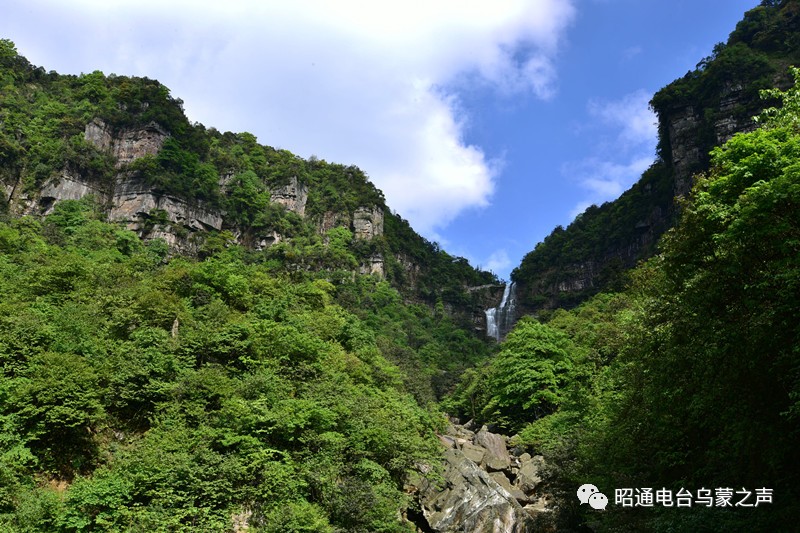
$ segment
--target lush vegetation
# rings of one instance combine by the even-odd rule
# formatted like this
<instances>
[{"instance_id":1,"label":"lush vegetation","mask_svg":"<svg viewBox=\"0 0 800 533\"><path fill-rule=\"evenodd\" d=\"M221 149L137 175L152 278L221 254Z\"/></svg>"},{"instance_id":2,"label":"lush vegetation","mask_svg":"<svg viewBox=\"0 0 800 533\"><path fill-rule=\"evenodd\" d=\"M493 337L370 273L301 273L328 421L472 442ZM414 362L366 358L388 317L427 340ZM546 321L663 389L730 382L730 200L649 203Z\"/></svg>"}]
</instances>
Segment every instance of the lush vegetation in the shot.
<instances>
[{"instance_id":1,"label":"lush vegetation","mask_svg":"<svg viewBox=\"0 0 800 533\"><path fill-rule=\"evenodd\" d=\"M358 167L331 163L312 157L306 161L288 151L261 145L253 134L222 132L186 120L180 99L173 98L167 88L154 80L95 72L78 76L56 74L30 64L7 39L0 43L0 181L16 194L36 195L44 184L65 172L95 183L99 191L108 191L120 171L132 172L157 194L168 195L220 212L230 234L212 235L205 248L217 246L236 235L241 243L249 247L276 233L283 238L299 239L320 249L326 240L319 232L326 218L349 231L354 213L360 206L385 212L385 234L369 241L350 239L347 249L356 262L351 271L375 256L381 256L386 262L389 280L408 297L434 305L438 300L455 307L472 310L475 304L464 287L496 282L494 275L474 270L465 259L451 256L415 233L404 219L389 212L382 194ZM111 134L119 135L134 128L153 127L168 135L158 153L138 158L123 169L116 168L113 156L85 139L84 130L92 120L105 125ZM289 184L294 179L308 190L305 219L271 201L273 189ZM152 212L147 229L167 226L169 221ZM297 268L317 268L319 261L292 265ZM171 228L180 234L186 228Z\"/></svg>"},{"instance_id":2,"label":"lush vegetation","mask_svg":"<svg viewBox=\"0 0 800 533\"><path fill-rule=\"evenodd\" d=\"M165 262L166 249L159 240L145 244L134 234L103 222L89 201L63 201L42 222L25 217L0 224L0 365L0 441L0 527L5 531L186 530L221 531L231 527L233 515L246 513L257 531L402 531L397 512L410 503L401 490L407 469L434 454L439 415L421 407L434 400L429 383L433 369L468 363L469 354L480 354L484 344L465 336L444 315L436 315L426 306L405 306L398 291L370 276L335 285L320 276L294 280L274 271L268 259L232 246L199 262L179 257ZM464 360L447 362L450 353L461 353Z\"/></svg>"},{"instance_id":3,"label":"lush vegetation","mask_svg":"<svg viewBox=\"0 0 800 533\"><path fill-rule=\"evenodd\" d=\"M523 260L513 277L529 287L528 307L568 306L523 318L496 351L471 333L471 316L478 304L464 288L497 281L416 234L405 220L387 210L382 195L358 168L302 158L258 143L252 134L221 133L187 121L178 100L156 81L101 74L63 76L31 66L8 41L0 41L0 180L13 195L32 194L65 170L105 188L124 170L161 192L223 213L224 231L204 233L196 258L174 256L165 243L105 222L104 208L91 197L56 203L45 217L13 217L6 202L0 214L0 529L11 531L225 531L246 520L254 531L403 531L412 528L398 517L414 503L402 489L407 474L420 462L435 464L443 410L515 434L514 444L545 455L552 469L546 487L558 497L559 512L551 514L556 530L649 531L791 531L800 520L800 307L800 88L765 91L767 101L781 104L761 114L758 128L715 148L680 209L672 208L673 176L668 160L658 160L620 200L589 209L566 229L560 227ZM726 87L745 82L745 92L767 87L800 46L794 29L800 3L764 2L693 72L658 93L652 104L663 117L689 102L703 109L700 146L713 147L712 128ZM761 508L624 508L614 505L614 488L773 488L774 502ZM170 134L160 151L119 170L113 157L84 139L84 127L96 119L118 132L154 124ZM383 209L385 233L369 240L355 238L349 223L359 207ZM271 201L272 191L293 181L309 187L305 218ZM602 489L613 503L604 514L578 506L574 489L589 480ZM556 288L591 263L594 283L565 297ZM386 277L356 274L373 256L383 259ZM154 211L142 232L170 224L166 213ZM281 238L263 249L255 244L273 233ZM674 215L678 223L656 242ZM629 272L633 260L649 259ZM756 113L748 104L736 113Z\"/></svg>"},{"instance_id":4,"label":"lush vegetation","mask_svg":"<svg viewBox=\"0 0 800 533\"><path fill-rule=\"evenodd\" d=\"M800 164L800 85L787 92L769 91L766 96L783 101L782 107L766 111L756 132L740 134L712 152L710 172L699 177L689 199L682 206L679 224L662 239L660 254L631 272L629 288L617 294L600 294L572 311L559 310L542 317L546 323L523 319L509 335L498 356L479 369L468 372L448 404L451 409L519 432L518 442L544 452L559 469L555 479L565 497L564 529L585 519L600 520L608 531L786 531L794 529L800 517L798 501L800 415ZM761 508L625 509L617 507L601 516L581 514L573 490L589 479L608 493L620 487L666 487L673 490L724 487L774 489L775 503ZM800 70L791 71L800 84Z\"/></svg>"},{"instance_id":5,"label":"lush vegetation","mask_svg":"<svg viewBox=\"0 0 800 533\"><path fill-rule=\"evenodd\" d=\"M558 227L523 258L522 262L512 273L512 278L523 286L521 295L522 303L531 309L562 307L572 307L601 290L621 287L625 272L633 266L637 260L648 257L654 253L658 235L666 230L673 199L673 178L670 169L662 162L655 162L642 176L638 182L616 200L597 206L591 206L566 228ZM559 290L559 284L576 278L589 278L592 282L580 290Z\"/></svg>"},{"instance_id":6,"label":"lush vegetation","mask_svg":"<svg viewBox=\"0 0 800 533\"><path fill-rule=\"evenodd\" d=\"M8 195L0 205L0 530L14 531L228 531L237 520L255 531L405 531L400 515L412 502L402 489L407 473L420 462L434 464L442 415L434 404L463 370L488 357L490 347L466 328L475 305L464 288L497 281L417 235L402 218L388 212L382 195L359 168L299 157L258 143L252 134L221 132L188 122L179 101L155 80L94 73L68 77L30 65L7 40L0 40L0 181ZM155 208L136 233L106 222L107 194L121 173L143 181L153 192L221 213L224 230L198 233L197 257L179 257L161 239L140 239L171 225L167 212ZM113 154L85 139L85 126L94 121L116 137L137 128L153 128L167 136L160 150L120 168ZM41 206L48 216L18 217L18 205L65 172L91 184L100 194ZM356 239L351 230L352 215L360 206L386 211L386 232L371 239ZM305 218L272 201L272 191L296 180L308 193ZM387 277L357 275L366 259L383 257ZM272 246L256 246L262 238L278 234ZM170 229L184 239L189 231L176 225ZM334 226L320 229L327 216Z\"/></svg>"}]
</instances>

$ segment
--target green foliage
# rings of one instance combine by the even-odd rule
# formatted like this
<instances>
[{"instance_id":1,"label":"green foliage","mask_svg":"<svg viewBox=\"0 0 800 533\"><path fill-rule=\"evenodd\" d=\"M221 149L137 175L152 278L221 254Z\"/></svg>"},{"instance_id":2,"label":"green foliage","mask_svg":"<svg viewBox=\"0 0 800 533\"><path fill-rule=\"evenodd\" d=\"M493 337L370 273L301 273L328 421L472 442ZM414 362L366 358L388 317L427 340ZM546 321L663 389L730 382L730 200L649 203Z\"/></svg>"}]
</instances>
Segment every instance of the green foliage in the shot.
<instances>
[{"instance_id":1,"label":"green foliage","mask_svg":"<svg viewBox=\"0 0 800 533\"><path fill-rule=\"evenodd\" d=\"M91 434L102 420L103 408L100 399L97 375L83 357L71 354L45 352L29 359L26 370L9 382L10 390L5 412L12 416L18 431L26 438L32 451L47 465L67 473L85 468L94 461Z\"/></svg>"},{"instance_id":2,"label":"green foliage","mask_svg":"<svg viewBox=\"0 0 800 533\"><path fill-rule=\"evenodd\" d=\"M409 223L397 214L386 212L384 224L387 253L385 253L387 278L411 296L426 302L433 306L439 301L477 312L482 311L463 288L497 283L497 277L492 273L473 268L464 258L455 257L440 249L439 244L431 242L415 233Z\"/></svg>"},{"instance_id":3,"label":"green foliage","mask_svg":"<svg viewBox=\"0 0 800 533\"><path fill-rule=\"evenodd\" d=\"M438 451L433 431L440 424L435 416L419 407L410 394L416 381L389 361L395 347L420 358L416 350L435 339L422 320L434 320L425 307L411 311L388 284L369 278L339 286L319 278L293 282L271 273L265 263L244 261L241 251L226 248L199 262L179 258L166 262L133 235L94 219L91 202L62 202L43 224L25 218L0 224L0 323L0 444L0 523L8 530L94 531L102 530L228 531L235 515L248 516L253 528L268 531L401 531L398 512L408 504L401 489L406 474L418 461L431 461ZM403 315L417 336L414 349L399 346L402 338L389 331L390 313ZM335 302L341 292L345 302L354 294L390 306L362 308L357 316ZM328 234L330 253L346 254L353 235L339 227ZM58 493L40 480L52 479ZM454 332L449 324L440 331Z\"/></svg>"},{"instance_id":4,"label":"green foliage","mask_svg":"<svg viewBox=\"0 0 800 533\"><path fill-rule=\"evenodd\" d=\"M179 101L155 80L101 73L63 76L31 66L7 40L0 42L0 179L20 194L37 195L45 185L66 175L89 182L104 198L121 172L153 191L223 215L223 232L197 232L198 259L175 258L164 240L142 241L135 233L104 222L106 208L91 197L40 204L47 216L0 221L0 529L14 531L228 531L239 518L258 531L407 531L398 518L410 500L402 490L406 474L421 462L433 463L440 450L434 433L442 423L434 404L464 369L488 356L488 345L464 329L478 305L466 288L497 281L418 236L402 218L387 214L386 235L368 239L355 238L350 228L355 211L363 208L387 211L383 197L360 169L297 156L259 144L252 134L221 133L187 121ZM120 168L111 151L85 140L85 127L100 120L113 139L142 128L166 134L161 149ZM143 220L142 234L191 231L163 209L153 208ZM304 218L272 201L277 189L290 185L309 195ZM390 281L355 273L378 257L387 263ZM453 308L466 310L453 319Z\"/></svg>"},{"instance_id":5,"label":"green foliage","mask_svg":"<svg viewBox=\"0 0 800 533\"><path fill-rule=\"evenodd\" d=\"M695 173L708 168L708 154L718 142L714 131L716 122L724 113L744 125L763 107L759 97L759 91L774 86L778 78L783 85L791 80L781 79L787 65L800 62L800 42L796 34L796 20L798 9L796 2L785 2L780 5L761 5L747 12L726 43L720 43L715 46L713 54L700 62L695 70L665 87L656 93L651 103L660 118L659 152L664 158L669 150L669 135L667 129L672 118L690 105L696 111L699 121L698 130L700 134L696 140L700 154L698 166L689 170ZM737 106L733 109L725 109L723 100L732 92L736 92Z\"/></svg>"},{"instance_id":6,"label":"green foliage","mask_svg":"<svg viewBox=\"0 0 800 533\"><path fill-rule=\"evenodd\" d=\"M562 388L573 366L570 341L561 333L531 319L522 319L508 336L499 353L492 361L487 381L488 388L492 391L491 399L483 410L485 419L494 420L504 426L513 427L526 420L534 420L552 412L561 402Z\"/></svg>"},{"instance_id":7,"label":"green foliage","mask_svg":"<svg viewBox=\"0 0 800 533\"><path fill-rule=\"evenodd\" d=\"M531 251L511 275L520 284L520 302L530 310L561 307L573 307L599 291L620 291L624 284L624 272L654 254L656 241L676 220L677 211L673 205L674 181L670 127L680 121L689 110L696 120L691 141L699 154L696 165L682 170L691 173L707 170L710 160L708 155L724 133L720 121L734 120L739 128L745 128L764 106L758 95L762 89L789 84L790 80L783 75L787 65L800 63L800 43L796 22L800 12L797 1L767 2L747 12L726 43L717 43L711 55L700 62L696 69L657 92L650 103L659 117L658 159L633 187L615 201L589 208L565 229L558 227ZM561 292L558 288L564 281L591 278L591 284L583 289Z\"/></svg>"},{"instance_id":8,"label":"green foliage","mask_svg":"<svg viewBox=\"0 0 800 533\"><path fill-rule=\"evenodd\" d=\"M529 317L523 317L517 324L500 347L500 352L482 368L465 372L460 385L445 403L445 407L453 412L476 419L477 423L493 423L509 431L517 431L525 424L553 413L564 400L567 385L576 379L576 366L579 362L581 354L568 337L560 331Z\"/></svg>"},{"instance_id":9,"label":"green foliage","mask_svg":"<svg viewBox=\"0 0 800 533\"><path fill-rule=\"evenodd\" d=\"M564 332L572 344L572 368L560 388L551 371L528 375L529 362L518 356L508 368L498 364L502 356L515 353L507 346L482 375L471 372L450 401L462 409L470 399L479 405L502 405L508 413L519 413L551 391L556 402L550 413L526 412L516 444L535 447L557 465L551 487L563 496L562 529L573 528L590 517L574 501L574 487L590 479L599 487L662 487L695 490L702 487L769 487L782 497L759 513L714 509L653 509L651 513L609 508L596 526L606 531L631 530L663 531L694 530L778 531L791 529L798 519L797 466L800 462L796 442L800 429L800 374L798 365L800 261L800 130L797 126L797 89L784 92L771 91L768 96L784 102L782 107L763 114L763 126L754 132L738 135L712 152L712 170L698 178L690 197L682 206L679 224L662 239L660 254L631 272L631 284L622 295L600 295L571 311L555 311L546 327ZM518 382L490 381L497 368L525 378ZM524 321L508 337L517 344L516 332L530 329Z\"/></svg>"},{"instance_id":10,"label":"green foliage","mask_svg":"<svg viewBox=\"0 0 800 533\"><path fill-rule=\"evenodd\" d=\"M136 160L129 165L129 170L138 172L147 184L159 192L174 195L180 197L206 201L213 205L219 204L219 178L216 170L211 164L202 162L197 154L182 148L179 141L171 137L165 140L164 144L156 156L145 156Z\"/></svg>"},{"instance_id":11,"label":"green foliage","mask_svg":"<svg viewBox=\"0 0 800 533\"><path fill-rule=\"evenodd\" d=\"M794 85L785 91L776 88L763 90L761 94L762 99L771 100L780 102L780 107L771 107L764 110L760 116L756 117L756 121L769 128L775 128L786 127L797 131L800 126L800 94L800 70L796 67L789 67L789 72L794 81Z\"/></svg>"}]
</instances>

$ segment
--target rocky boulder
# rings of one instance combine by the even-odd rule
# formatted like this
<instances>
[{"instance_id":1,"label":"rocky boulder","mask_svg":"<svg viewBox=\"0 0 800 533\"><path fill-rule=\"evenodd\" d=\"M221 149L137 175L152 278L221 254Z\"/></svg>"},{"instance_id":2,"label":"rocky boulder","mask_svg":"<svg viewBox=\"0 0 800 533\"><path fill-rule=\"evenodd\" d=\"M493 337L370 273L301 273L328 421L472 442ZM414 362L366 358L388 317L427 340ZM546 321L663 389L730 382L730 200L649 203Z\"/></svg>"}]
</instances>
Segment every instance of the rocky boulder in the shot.
<instances>
[{"instance_id":1,"label":"rocky boulder","mask_svg":"<svg viewBox=\"0 0 800 533\"><path fill-rule=\"evenodd\" d=\"M426 527L438 532L532 532L535 517L552 511L552 497L542 490L542 472L545 465L543 457L524 453L516 455L520 450L507 450L507 437L490 432L485 425L475 434L472 423L462 424L451 424L444 435L439 436L444 449L443 458L443 480L436 478L425 471L408 483L408 490L417 494Z\"/></svg>"},{"instance_id":2,"label":"rocky boulder","mask_svg":"<svg viewBox=\"0 0 800 533\"><path fill-rule=\"evenodd\" d=\"M482 464L488 471L498 471L510 468L511 464L511 459L507 451L505 438L497 434L489 432L486 426L483 426L479 432L475 435L475 444L483 447L486 451Z\"/></svg>"},{"instance_id":3,"label":"rocky boulder","mask_svg":"<svg viewBox=\"0 0 800 533\"><path fill-rule=\"evenodd\" d=\"M530 519L511 493L499 484L485 471L465 456L461 450L450 448L444 454L445 465L444 480L441 484L424 481L421 493L421 499L423 514L430 527L436 532L505 533L522 533L530 530Z\"/></svg>"}]
</instances>

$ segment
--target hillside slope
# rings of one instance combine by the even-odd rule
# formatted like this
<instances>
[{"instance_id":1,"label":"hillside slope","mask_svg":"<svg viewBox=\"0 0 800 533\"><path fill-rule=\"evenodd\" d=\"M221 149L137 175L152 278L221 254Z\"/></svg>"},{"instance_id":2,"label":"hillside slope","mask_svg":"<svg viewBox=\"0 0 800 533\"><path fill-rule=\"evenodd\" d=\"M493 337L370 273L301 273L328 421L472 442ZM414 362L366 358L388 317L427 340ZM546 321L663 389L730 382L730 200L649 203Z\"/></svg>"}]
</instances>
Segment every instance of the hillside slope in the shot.
<instances>
[{"instance_id":1,"label":"hillside slope","mask_svg":"<svg viewBox=\"0 0 800 533\"><path fill-rule=\"evenodd\" d=\"M409 298L433 306L438 300L467 325L481 328L482 309L499 296L495 291L468 291L468 287L496 284L495 276L473 269L463 258L453 257L414 232L407 222L387 208L383 195L358 167L301 158L287 151L260 145L252 134L221 132L187 120L180 100L171 96L168 88L151 79L102 74L62 75L31 65L8 40L0 42L0 189L5 192L0 208L13 215L47 215L58 201L93 195L112 222L119 222L145 239L164 239L172 252L202 256L209 247L231 242L278 258L285 269L297 271L333 267L388 280ZM355 258L355 264L345 264L330 255L326 243L331 232L349 233L347 248Z\"/></svg>"},{"instance_id":2,"label":"hillside slope","mask_svg":"<svg viewBox=\"0 0 800 533\"><path fill-rule=\"evenodd\" d=\"M489 357L491 347L478 334L483 309L503 291L492 274L478 271L416 234L406 221L388 210L382 195L359 168L303 158L258 143L253 134L222 132L189 122L167 88L153 80L95 73L78 76L61 75L30 64L9 41L0 40L0 279L0 531L227 531L249 527L259 531L409 531L415 503L405 491L407 476L440 456L436 435L444 422L434 403L462 371Z\"/></svg>"}]
</instances>

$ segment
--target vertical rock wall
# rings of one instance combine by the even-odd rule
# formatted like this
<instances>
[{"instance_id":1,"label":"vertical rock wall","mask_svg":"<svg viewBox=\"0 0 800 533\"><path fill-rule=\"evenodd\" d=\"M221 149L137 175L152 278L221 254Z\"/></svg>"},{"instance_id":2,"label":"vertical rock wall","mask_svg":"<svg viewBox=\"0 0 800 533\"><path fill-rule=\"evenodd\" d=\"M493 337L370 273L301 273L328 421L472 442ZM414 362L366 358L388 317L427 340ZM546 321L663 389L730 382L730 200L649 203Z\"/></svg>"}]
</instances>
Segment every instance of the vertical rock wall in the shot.
<instances>
[{"instance_id":1,"label":"vertical rock wall","mask_svg":"<svg viewBox=\"0 0 800 533\"><path fill-rule=\"evenodd\" d=\"M271 202L277 203L283 205L289 211L296 212L299 216L304 217L308 196L308 189L306 185L298 182L297 176L293 176L288 184L271 190Z\"/></svg>"}]
</instances>

